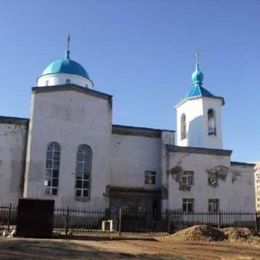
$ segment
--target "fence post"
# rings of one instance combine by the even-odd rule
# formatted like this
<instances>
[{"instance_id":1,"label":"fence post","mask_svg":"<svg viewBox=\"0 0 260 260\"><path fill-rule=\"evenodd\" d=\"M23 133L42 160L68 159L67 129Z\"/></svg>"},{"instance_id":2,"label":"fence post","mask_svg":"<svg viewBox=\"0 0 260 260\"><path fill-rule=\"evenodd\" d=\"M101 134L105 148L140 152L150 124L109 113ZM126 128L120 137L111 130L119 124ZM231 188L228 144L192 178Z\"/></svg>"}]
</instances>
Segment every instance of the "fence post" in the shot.
<instances>
[{"instance_id":1,"label":"fence post","mask_svg":"<svg viewBox=\"0 0 260 260\"><path fill-rule=\"evenodd\" d=\"M8 232L10 231L11 217L12 204L10 203L8 210L8 221L7 225L8 227L7 226Z\"/></svg>"},{"instance_id":2,"label":"fence post","mask_svg":"<svg viewBox=\"0 0 260 260\"><path fill-rule=\"evenodd\" d=\"M123 209L119 208L118 217L118 225L119 237L121 237L121 233L122 223L122 210Z\"/></svg>"},{"instance_id":3,"label":"fence post","mask_svg":"<svg viewBox=\"0 0 260 260\"><path fill-rule=\"evenodd\" d=\"M221 226L221 212L222 211L218 210L218 228L222 227Z\"/></svg>"},{"instance_id":4,"label":"fence post","mask_svg":"<svg viewBox=\"0 0 260 260\"><path fill-rule=\"evenodd\" d=\"M171 231L171 216L169 210L167 210L166 213L167 227L167 231L170 235Z\"/></svg>"},{"instance_id":5,"label":"fence post","mask_svg":"<svg viewBox=\"0 0 260 260\"><path fill-rule=\"evenodd\" d=\"M65 232L66 236L68 234L69 224L69 206L67 209L66 216L66 221Z\"/></svg>"},{"instance_id":6,"label":"fence post","mask_svg":"<svg viewBox=\"0 0 260 260\"><path fill-rule=\"evenodd\" d=\"M109 208L106 208L105 211L105 217L106 221L107 219L111 219L111 213Z\"/></svg>"}]
</instances>

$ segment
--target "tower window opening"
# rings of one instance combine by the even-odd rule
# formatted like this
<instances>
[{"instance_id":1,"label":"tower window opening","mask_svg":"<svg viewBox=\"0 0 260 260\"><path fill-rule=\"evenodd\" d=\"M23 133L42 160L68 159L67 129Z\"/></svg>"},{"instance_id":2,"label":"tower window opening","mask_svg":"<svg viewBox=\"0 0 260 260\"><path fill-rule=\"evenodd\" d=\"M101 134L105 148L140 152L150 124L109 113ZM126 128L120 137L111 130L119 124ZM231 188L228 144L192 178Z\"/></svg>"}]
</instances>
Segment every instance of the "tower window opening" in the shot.
<instances>
[{"instance_id":1,"label":"tower window opening","mask_svg":"<svg viewBox=\"0 0 260 260\"><path fill-rule=\"evenodd\" d=\"M212 135L215 136L217 135L216 128L216 120L215 111L213 109L209 109L208 112L208 135Z\"/></svg>"},{"instance_id":2,"label":"tower window opening","mask_svg":"<svg viewBox=\"0 0 260 260\"><path fill-rule=\"evenodd\" d=\"M186 115L184 114L182 114L181 119L181 140L186 138Z\"/></svg>"}]
</instances>

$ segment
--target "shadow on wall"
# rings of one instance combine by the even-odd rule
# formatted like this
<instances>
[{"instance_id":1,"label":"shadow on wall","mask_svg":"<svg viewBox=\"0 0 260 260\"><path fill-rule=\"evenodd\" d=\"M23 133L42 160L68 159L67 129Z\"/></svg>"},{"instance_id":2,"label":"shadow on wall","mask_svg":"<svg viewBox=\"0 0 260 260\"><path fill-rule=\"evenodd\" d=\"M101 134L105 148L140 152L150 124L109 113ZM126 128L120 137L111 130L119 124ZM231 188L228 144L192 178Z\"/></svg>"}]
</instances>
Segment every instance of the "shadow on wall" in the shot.
<instances>
[{"instance_id":1,"label":"shadow on wall","mask_svg":"<svg viewBox=\"0 0 260 260\"><path fill-rule=\"evenodd\" d=\"M191 121L190 121L188 126L187 133L188 143L187 141L188 146L195 147L202 147L203 145L203 124L203 116L199 116L197 117Z\"/></svg>"}]
</instances>

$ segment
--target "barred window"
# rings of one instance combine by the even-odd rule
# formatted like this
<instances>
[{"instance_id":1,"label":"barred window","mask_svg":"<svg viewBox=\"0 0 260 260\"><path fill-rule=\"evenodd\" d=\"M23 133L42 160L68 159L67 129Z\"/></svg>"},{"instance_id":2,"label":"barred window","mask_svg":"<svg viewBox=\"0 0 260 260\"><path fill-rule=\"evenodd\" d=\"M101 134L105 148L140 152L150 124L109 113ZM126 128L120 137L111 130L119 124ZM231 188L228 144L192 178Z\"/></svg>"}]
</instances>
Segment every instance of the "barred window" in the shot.
<instances>
[{"instance_id":1,"label":"barred window","mask_svg":"<svg viewBox=\"0 0 260 260\"><path fill-rule=\"evenodd\" d=\"M182 185L186 185L190 186L194 184L194 180L193 175L195 174L191 171L184 171L182 174L181 179L181 183Z\"/></svg>"},{"instance_id":2,"label":"barred window","mask_svg":"<svg viewBox=\"0 0 260 260\"><path fill-rule=\"evenodd\" d=\"M59 176L60 160L60 146L57 142L52 142L48 145L46 155L46 168L45 187L45 193L48 195L57 195L58 193Z\"/></svg>"},{"instance_id":3,"label":"barred window","mask_svg":"<svg viewBox=\"0 0 260 260\"><path fill-rule=\"evenodd\" d=\"M145 182L143 183L148 184L156 184L156 171L145 171Z\"/></svg>"},{"instance_id":4,"label":"barred window","mask_svg":"<svg viewBox=\"0 0 260 260\"><path fill-rule=\"evenodd\" d=\"M208 202L208 212L213 213L217 213L219 210L219 199L209 199Z\"/></svg>"},{"instance_id":5,"label":"barred window","mask_svg":"<svg viewBox=\"0 0 260 260\"><path fill-rule=\"evenodd\" d=\"M76 171L75 192L75 197L79 199L81 198L84 199L89 199L90 197L90 192L91 170L92 156L92 152L91 148L87 145L83 144L78 147L76 159Z\"/></svg>"},{"instance_id":6,"label":"barred window","mask_svg":"<svg viewBox=\"0 0 260 260\"><path fill-rule=\"evenodd\" d=\"M194 199L190 198L184 198L183 201L183 212L187 213L191 213L194 212Z\"/></svg>"}]
</instances>

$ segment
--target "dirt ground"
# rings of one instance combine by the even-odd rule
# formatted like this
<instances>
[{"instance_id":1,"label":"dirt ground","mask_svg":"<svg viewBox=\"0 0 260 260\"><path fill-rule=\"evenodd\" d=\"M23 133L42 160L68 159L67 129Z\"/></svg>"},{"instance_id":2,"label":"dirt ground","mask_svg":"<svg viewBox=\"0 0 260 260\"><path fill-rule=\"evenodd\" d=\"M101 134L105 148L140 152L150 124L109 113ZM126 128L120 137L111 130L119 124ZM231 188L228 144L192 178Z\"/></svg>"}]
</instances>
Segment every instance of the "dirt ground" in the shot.
<instances>
[{"instance_id":1,"label":"dirt ground","mask_svg":"<svg viewBox=\"0 0 260 260\"><path fill-rule=\"evenodd\" d=\"M0 238L0 259L75 259L163 259L171 259L175 260L190 259L219 259L223 260L244 259L260 259L260 243L252 244L244 242L217 242L179 241L135 240L103 240L98 241L92 240L36 239L14 238Z\"/></svg>"}]
</instances>

